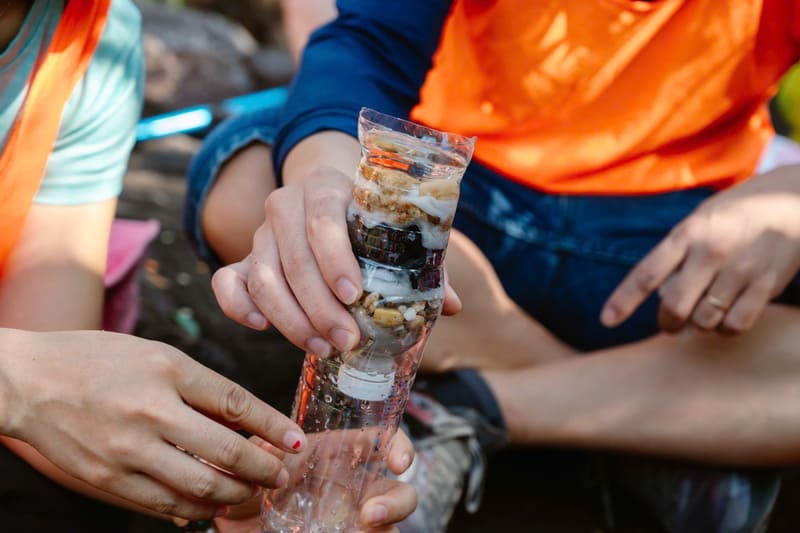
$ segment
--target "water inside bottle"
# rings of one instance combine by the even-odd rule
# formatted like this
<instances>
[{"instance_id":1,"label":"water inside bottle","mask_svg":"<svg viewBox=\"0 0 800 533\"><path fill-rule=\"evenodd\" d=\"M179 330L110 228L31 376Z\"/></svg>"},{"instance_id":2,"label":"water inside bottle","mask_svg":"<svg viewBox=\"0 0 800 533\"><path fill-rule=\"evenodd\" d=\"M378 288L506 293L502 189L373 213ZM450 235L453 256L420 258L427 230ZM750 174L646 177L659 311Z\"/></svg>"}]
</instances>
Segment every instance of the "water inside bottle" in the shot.
<instances>
[{"instance_id":1,"label":"water inside bottle","mask_svg":"<svg viewBox=\"0 0 800 533\"><path fill-rule=\"evenodd\" d=\"M340 363L336 361L307 356L295 402L298 422L307 435L308 443L303 452L297 455L288 455L285 460L291 478L287 488L271 492L265 500L262 516L262 525L264 533L342 533L356 530L360 506L385 476L387 445L399 423L403 403L411 384L412 376L395 374L390 393L382 400L371 401L353 397L343 392L339 386Z\"/></svg>"}]
</instances>

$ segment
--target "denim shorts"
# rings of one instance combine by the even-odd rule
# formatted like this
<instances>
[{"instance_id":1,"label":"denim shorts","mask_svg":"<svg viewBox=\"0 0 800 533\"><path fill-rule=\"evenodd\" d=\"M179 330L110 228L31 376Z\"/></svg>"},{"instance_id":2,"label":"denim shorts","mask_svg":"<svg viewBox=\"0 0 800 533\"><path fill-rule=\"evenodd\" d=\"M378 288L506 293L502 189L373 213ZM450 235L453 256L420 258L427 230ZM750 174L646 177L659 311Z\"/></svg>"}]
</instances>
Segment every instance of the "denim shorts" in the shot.
<instances>
[{"instance_id":1,"label":"denim shorts","mask_svg":"<svg viewBox=\"0 0 800 533\"><path fill-rule=\"evenodd\" d=\"M656 295L650 297L630 319L618 328L608 329L599 322L599 315L604 302L629 271L683 219L715 191L708 189L695 189L664 194L641 196L577 196L546 194L508 180L478 163L472 163L464 177L460 202L454 225L476 243L490 259L510 297L534 318L565 342L579 350L588 351L640 340L658 333ZM278 110L271 109L234 117L220 124L208 137L191 165L184 217L185 229L198 254L214 268L220 263L204 240L199 215L207 193L219 169L233 154L254 142L271 143L276 133ZM796 278L779 300L784 303L800 304L800 281Z\"/></svg>"}]
</instances>

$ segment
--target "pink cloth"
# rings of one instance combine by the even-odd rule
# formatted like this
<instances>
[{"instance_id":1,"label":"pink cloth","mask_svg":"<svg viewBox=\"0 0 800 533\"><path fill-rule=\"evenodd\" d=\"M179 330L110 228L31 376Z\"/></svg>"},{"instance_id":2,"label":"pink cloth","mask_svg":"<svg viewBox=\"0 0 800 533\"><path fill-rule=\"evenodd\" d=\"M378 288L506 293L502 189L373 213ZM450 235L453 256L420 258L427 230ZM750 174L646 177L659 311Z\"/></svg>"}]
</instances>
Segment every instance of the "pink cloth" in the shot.
<instances>
[{"instance_id":1,"label":"pink cloth","mask_svg":"<svg viewBox=\"0 0 800 533\"><path fill-rule=\"evenodd\" d=\"M139 272L148 246L160 231L160 225L156 220L139 221L118 219L113 222L111 230L105 278L106 293L103 322L103 330L124 333L132 333L138 320L140 297Z\"/></svg>"}]
</instances>

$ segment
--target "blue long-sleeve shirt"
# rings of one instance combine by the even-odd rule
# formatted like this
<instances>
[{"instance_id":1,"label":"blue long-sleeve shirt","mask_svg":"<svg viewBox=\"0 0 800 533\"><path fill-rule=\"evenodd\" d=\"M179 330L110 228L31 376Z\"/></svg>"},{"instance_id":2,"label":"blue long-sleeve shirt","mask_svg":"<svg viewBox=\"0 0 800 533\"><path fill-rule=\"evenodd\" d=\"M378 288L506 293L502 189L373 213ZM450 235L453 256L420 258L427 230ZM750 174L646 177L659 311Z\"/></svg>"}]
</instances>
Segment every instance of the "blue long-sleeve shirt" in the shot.
<instances>
[{"instance_id":1,"label":"blue long-sleeve shirt","mask_svg":"<svg viewBox=\"0 0 800 533\"><path fill-rule=\"evenodd\" d=\"M362 107L370 107L386 114L406 118L419 100L419 92L432 65L434 53L438 47L443 27L454 0L413 0L391 1L369 0L337 0L338 18L312 35L305 51L300 69L291 87L288 101L282 110L279 130L274 141L273 154L276 175L280 176L286 156L297 143L312 134L325 130L336 130L355 136L357 132L357 114Z\"/></svg>"}]
</instances>

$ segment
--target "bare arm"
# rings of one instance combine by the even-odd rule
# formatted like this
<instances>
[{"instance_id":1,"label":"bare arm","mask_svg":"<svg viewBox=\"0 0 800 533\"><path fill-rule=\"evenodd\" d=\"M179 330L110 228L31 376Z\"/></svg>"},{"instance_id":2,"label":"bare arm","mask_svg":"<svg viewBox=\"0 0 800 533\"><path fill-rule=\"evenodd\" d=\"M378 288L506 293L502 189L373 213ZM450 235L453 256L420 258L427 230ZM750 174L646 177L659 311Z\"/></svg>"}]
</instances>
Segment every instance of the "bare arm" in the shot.
<instances>
[{"instance_id":1,"label":"bare arm","mask_svg":"<svg viewBox=\"0 0 800 533\"><path fill-rule=\"evenodd\" d=\"M335 18L337 11L335 5L335 0L282 0L281 4L283 12L284 27L286 32L290 52L294 62L298 64L304 48L312 32L319 27Z\"/></svg>"},{"instance_id":2,"label":"bare arm","mask_svg":"<svg viewBox=\"0 0 800 533\"><path fill-rule=\"evenodd\" d=\"M105 202L78 206L50 206L36 205L32 209L0 289L0 326L31 331L95 330L101 327L104 288L103 282L110 229L116 204L114 199ZM52 463L29 444L7 437L0 437L2 443L40 472L54 481L75 491L106 502L143 511L129 502L113 496L71 476Z\"/></svg>"},{"instance_id":3,"label":"bare arm","mask_svg":"<svg viewBox=\"0 0 800 533\"><path fill-rule=\"evenodd\" d=\"M228 428L234 426L245 429L287 453L302 451L304 436L295 424L236 384L206 368L179 351L161 343L98 331L64 331L98 328L101 316L106 249L115 201L77 207L34 207L0 289L0 329L0 358L0 433L19 440L6 439L2 442L38 470L63 486L110 503L170 516L205 519L249 498L254 486L280 487L288 476L281 461ZM221 469L214 468L183 453L185 449Z\"/></svg>"},{"instance_id":4,"label":"bare arm","mask_svg":"<svg viewBox=\"0 0 800 533\"><path fill-rule=\"evenodd\" d=\"M79 206L33 206L0 288L0 327L44 331L90 329L100 329L103 300L103 281L110 228L116 202L110 201Z\"/></svg>"}]
</instances>

